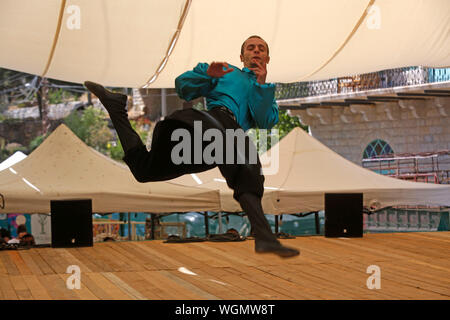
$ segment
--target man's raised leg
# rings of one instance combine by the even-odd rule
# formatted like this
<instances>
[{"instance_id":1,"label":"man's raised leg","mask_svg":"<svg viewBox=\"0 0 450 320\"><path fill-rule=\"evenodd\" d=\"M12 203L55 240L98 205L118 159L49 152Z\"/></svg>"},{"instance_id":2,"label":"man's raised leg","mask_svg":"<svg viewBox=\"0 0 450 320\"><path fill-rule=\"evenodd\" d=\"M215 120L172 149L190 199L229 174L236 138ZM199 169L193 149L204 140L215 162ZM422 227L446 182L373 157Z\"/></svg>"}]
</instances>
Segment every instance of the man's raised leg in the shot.
<instances>
[{"instance_id":1,"label":"man's raised leg","mask_svg":"<svg viewBox=\"0 0 450 320\"><path fill-rule=\"evenodd\" d=\"M87 80L84 84L88 90L97 96L108 112L111 120L118 135L125 153L132 149L143 145L143 144L139 136L132 127L129 121L126 109L127 101L127 96L119 93L115 93L108 90L101 85Z\"/></svg>"}]
</instances>

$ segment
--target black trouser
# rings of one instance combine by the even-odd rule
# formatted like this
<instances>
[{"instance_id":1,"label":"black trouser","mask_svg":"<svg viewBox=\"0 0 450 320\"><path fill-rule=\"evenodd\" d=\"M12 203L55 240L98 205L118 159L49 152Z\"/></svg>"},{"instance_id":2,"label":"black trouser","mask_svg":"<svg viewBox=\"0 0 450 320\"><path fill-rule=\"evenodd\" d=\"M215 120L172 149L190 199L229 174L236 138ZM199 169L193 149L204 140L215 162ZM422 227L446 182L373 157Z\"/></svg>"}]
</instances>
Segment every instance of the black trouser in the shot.
<instances>
[{"instance_id":1,"label":"black trouser","mask_svg":"<svg viewBox=\"0 0 450 320\"><path fill-rule=\"evenodd\" d=\"M191 140L191 160L187 163L175 164L172 158L172 148L180 142L171 140L173 131L177 129L185 129L194 138L194 121L201 121L202 127L201 137L206 129L215 129L220 131L224 134L226 129L242 130L235 120L227 113L217 107L209 111L200 111L192 109L179 110L157 123L153 133L151 150L148 151L137 134L131 127L128 120L126 122L123 114L109 114L112 120L125 151L124 160L138 182L160 181L172 179L188 173L196 173L208 170L218 166L228 185L234 191L233 196L239 203L248 216L257 241L277 241L264 214L261 204L261 199L264 192L264 178L262 174L260 161L253 143L247 135L245 135L245 149L240 149L233 143L234 159L233 164L227 164L226 136L223 137L223 164L208 164L203 161L196 165L194 161L195 142ZM236 163L240 153L245 159L244 164ZM212 142L202 142L202 151ZM249 157L253 151L256 158Z\"/></svg>"}]
</instances>

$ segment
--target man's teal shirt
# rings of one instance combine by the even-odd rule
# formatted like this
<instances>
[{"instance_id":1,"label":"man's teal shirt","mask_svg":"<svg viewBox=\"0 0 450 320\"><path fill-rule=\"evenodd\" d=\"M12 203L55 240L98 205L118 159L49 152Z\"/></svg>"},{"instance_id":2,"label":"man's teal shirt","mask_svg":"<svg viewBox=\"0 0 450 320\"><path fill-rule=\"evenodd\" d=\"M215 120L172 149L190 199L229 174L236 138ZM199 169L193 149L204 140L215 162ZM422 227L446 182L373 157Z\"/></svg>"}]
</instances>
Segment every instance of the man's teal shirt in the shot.
<instances>
[{"instance_id":1,"label":"man's teal shirt","mask_svg":"<svg viewBox=\"0 0 450 320\"><path fill-rule=\"evenodd\" d=\"M213 78L208 76L206 72L209 66L207 63L200 63L191 71L187 71L176 78L175 83L176 91L180 98L189 101L202 96L206 98L208 111L215 107L222 106L229 108L235 114L238 124L245 130L256 127L266 129L272 128L278 121L278 106L275 100L275 83L258 84L255 74L247 68L240 69L234 66L230 65L234 70L219 78Z\"/></svg>"}]
</instances>

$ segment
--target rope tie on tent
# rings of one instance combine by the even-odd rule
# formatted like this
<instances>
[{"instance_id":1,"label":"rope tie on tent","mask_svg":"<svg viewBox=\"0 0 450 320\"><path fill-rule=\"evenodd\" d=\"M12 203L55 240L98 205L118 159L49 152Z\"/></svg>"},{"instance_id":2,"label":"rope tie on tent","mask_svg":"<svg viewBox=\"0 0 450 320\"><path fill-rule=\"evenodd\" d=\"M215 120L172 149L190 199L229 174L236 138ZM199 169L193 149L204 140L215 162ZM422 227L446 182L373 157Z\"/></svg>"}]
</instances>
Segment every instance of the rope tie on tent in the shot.
<instances>
[{"instance_id":1,"label":"rope tie on tent","mask_svg":"<svg viewBox=\"0 0 450 320\"><path fill-rule=\"evenodd\" d=\"M59 37L61 29L62 24L62 20L66 3L66 0L62 0L61 3L58 19L57 26L53 41L51 50L48 59L46 66L41 76L43 79L47 73L53 58L55 50Z\"/></svg>"},{"instance_id":2,"label":"rope tie on tent","mask_svg":"<svg viewBox=\"0 0 450 320\"><path fill-rule=\"evenodd\" d=\"M298 81L302 81L302 80L310 77L318 72L328 65L343 49L347 44L359 28L362 23L366 17L368 13L370 7L374 5L375 1L376 0L370 0L366 8L357 23L354 27L353 29L342 44L329 59L318 68L309 74L298 80Z\"/></svg>"},{"instance_id":3,"label":"rope tie on tent","mask_svg":"<svg viewBox=\"0 0 450 320\"><path fill-rule=\"evenodd\" d=\"M169 46L163 59L153 76L140 88L148 88L149 85L155 81L161 72L165 67L171 54L172 54L174 48L176 44L187 16L189 9L192 0L186 0L184 8L182 13L176 30L169 44Z\"/></svg>"}]
</instances>

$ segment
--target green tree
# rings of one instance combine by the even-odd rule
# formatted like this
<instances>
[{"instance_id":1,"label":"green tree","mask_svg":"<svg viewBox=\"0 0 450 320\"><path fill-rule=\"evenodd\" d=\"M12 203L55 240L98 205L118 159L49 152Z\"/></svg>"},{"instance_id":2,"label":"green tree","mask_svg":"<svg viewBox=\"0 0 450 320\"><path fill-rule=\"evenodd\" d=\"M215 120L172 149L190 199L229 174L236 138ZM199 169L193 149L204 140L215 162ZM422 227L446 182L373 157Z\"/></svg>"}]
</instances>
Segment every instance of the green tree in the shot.
<instances>
[{"instance_id":1,"label":"green tree","mask_svg":"<svg viewBox=\"0 0 450 320\"><path fill-rule=\"evenodd\" d=\"M35 138L29 143L28 150L29 153L33 152L44 140L48 137L49 133L45 135L40 135Z\"/></svg>"},{"instance_id":2,"label":"green tree","mask_svg":"<svg viewBox=\"0 0 450 320\"><path fill-rule=\"evenodd\" d=\"M108 145L113 137L111 132L108 127L108 122L106 119L106 115L103 111L94 108L90 106L81 113L77 111L71 113L63 122L83 141L88 145L105 154L108 154Z\"/></svg>"},{"instance_id":3,"label":"green tree","mask_svg":"<svg viewBox=\"0 0 450 320\"><path fill-rule=\"evenodd\" d=\"M299 127L306 131L308 130L308 126L302 124L296 116L292 117L288 114L286 110L279 110L279 122L271 129L276 129L277 133L273 134L272 135L270 131L267 135L267 143L264 147L260 142L261 138L261 132L259 128L249 130L248 134L256 144L258 149L258 153L261 154L268 150L272 147L272 141L277 142L281 140L285 136L293 129L296 127Z\"/></svg>"},{"instance_id":4,"label":"green tree","mask_svg":"<svg viewBox=\"0 0 450 320\"><path fill-rule=\"evenodd\" d=\"M122 161L122 160L124 156L124 152L121 143L119 139L117 139L117 141L113 143L109 143L107 147L108 147L108 152L110 157L113 159ZM137 132L141 139L145 144L146 140L147 142L148 132L143 130L138 126L136 121L132 120L130 120L131 125L133 129Z\"/></svg>"}]
</instances>

